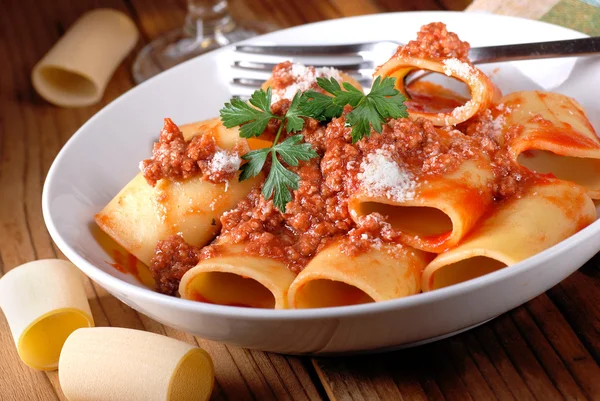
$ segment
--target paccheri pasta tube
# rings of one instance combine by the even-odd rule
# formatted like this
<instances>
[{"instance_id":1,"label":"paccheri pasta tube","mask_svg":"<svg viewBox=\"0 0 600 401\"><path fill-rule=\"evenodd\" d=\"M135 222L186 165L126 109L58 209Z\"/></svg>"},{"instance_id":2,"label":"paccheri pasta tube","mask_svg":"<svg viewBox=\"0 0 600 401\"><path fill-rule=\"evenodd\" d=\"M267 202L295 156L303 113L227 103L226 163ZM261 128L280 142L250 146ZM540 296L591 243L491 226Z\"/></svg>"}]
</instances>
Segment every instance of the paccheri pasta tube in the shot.
<instances>
[{"instance_id":1,"label":"paccheri pasta tube","mask_svg":"<svg viewBox=\"0 0 600 401\"><path fill-rule=\"evenodd\" d=\"M0 278L0 307L3 311L9 324L19 355L23 362L33 368L41 370L53 370L57 368L61 350L66 339L76 329L94 325L92 316L83 285L81 275L77 268L68 261L47 259L30 262L13 269Z\"/></svg>"},{"instance_id":2,"label":"paccheri pasta tube","mask_svg":"<svg viewBox=\"0 0 600 401\"><path fill-rule=\"evenodd\" d=\"M66 341L60 356L59 377L62 390L69 401L91 400L114 401L204 401L209 399L214 385L214 369L211 358L204 350L171 338L152 333L130 329L110 327L101 327L76 330Z\"/></svg>"},{"instance_id":3,"label":"paccheri pasta tube","mask_svg":"<svg viewBox=\"0 0 600 401\"><path fill-rule=\"evenodd\" d=\"M374 248L355 256L349 256L340 249L341 243L334 243L317 254L293 282L289 292L289 305L293 308L309 308L351 305L389 300L419 293L421 273L430 258L426 253L400 244L386 244Z\"/></svg>"},{"instance_id":4,"label":"paccheri pasta tube","mask_svg":"<svg viewBox=\"0 0 600 401\"><path fill-rule=\"evenodd\" d=\"M435 94L440 98L445 99L445 107L437 108L431 101L431 92L423 96L413 96L407 103L411 117L416 118L420 117L428 119L438 126L455 125L465 121L488 108L497 101L501 94L499 90L485 74L470 63L467 57L469 46L465 42L461 42L455 34L447 32L444 27L440 28L441 23L433 24L423 27L416 41L411 41L406 46L400 47L395 55L377 69L376 76L386 76L396 78L396 88L411 98L410 94L405 85L404 79L410 73L416 70L426 70L443 74L464 82L469 88L471 99L460 105L453 104L458 98L443 90Z\"/></svg>"},{"instance_id":5,"label":"paccheri pasta tube","mask_svg":"<svg viewBox=\"0 0 600 401\"><path fill-rule=\"evenodd\" d=\"M138 33L135 25L129 17L119 11L108 9L98 9L86 13L75 23L34 68L32 72L32 80L34 88L43 98L56 105L70 107L77 107L90 105L98 102L101 98L112 74L127 54L131 51L138 39Z\"/></svg>"},{"instance_id":6,"label":"paccheri pasta tube","mask_svg":"<svg viewBox=\"0 0 600 401\"><path fill-rule=\"evenodd\" d=\"M179 289L182 298L223 305L281 309L287 307L287 296L288 288L296 276L281 261L259 256L253 256L245 254L243 244L220 244L218 255L202 261L195 267L191 269L182 277Z\"/></svg>"},{"instance_id":7,"label":"paccheri pasta tube","mask_svg":"<svg viewBox=\"0 0 600 401\"><path fill-rule=\"evenodd\" d=\"M226 182L214 183L198 175L182 180L158 179L153 187L142 174L138 174L133 180L124 187L106 207L95 216L96 223L118 243L144 263L150 265L158 241L180 233L189 244L196 246L204 245L216 236L220 227L219 217L245 197L260 177L240 182L236 176ZM243 154L249 149L246 140L239 137L237 129L225 129L218 118L182 127L184 138L188 140L193 136L207 136L220 150L215 153L209 165L225 164L229 158L235 158L231 150L237 146ZM234 173L239 167L239 156L235 156L237 164L234 168ZM168 124L169 129L179 129ZM221 158L219 152L224 154Z\"/></svg>"},{"instance_id":8,"label":"paccheri pasta tube","mask_svg":"<svg viewBox=\"0 0 600 401\"><path fill-rule=\"evenodd\" d=\"M504 120L506 145L517 162L529 169L541 173L552 173L558 178L574 182L586 188L593 199L600 199L600 142L583 109L574 99L557 93L534 91L524 91L509 94L501 99L502 109L500 118Z\"/></svg>"},{"instance_id":9,"label":"paccheri pasta tube","mask_svg":"<svg viewBox=\"0 0 600 401\"><path fill-rule=\"evenodd\" d=\"M402 242L416 248L430 252L440 252L455 245L468 233L492 202L492 193L490 184L494 179L489 159L482 152L474 152L464 156L464 160L451 171L428 175L420 173L412 173L408 164L394 158L391 151L387 152L383 149L376 149L373 153L369 153L361 165L362 171L358 176L358 186L356 192L351 194L348 206L353 218L358 221L363 217L375 213L383 215L393 228L399 232ZM452 137L440 131L437 141L451 141ZM452 155L457 161L460 155Z\"/></svg>"},{"instance_id":10,"label":"paccheri pasta tube","mask_svg":"<svg viewBox=\"0 0 600 401\"><path fill-rule=\"evenodd\" d=\"M572 235L594 221L597 217L593 202L580 186L559 180L549 179L538 182L530 187L518 198L514 198L501 205L488 217L458 246L437 256L425 269L422 280L422 289L426 291L444 287L478 277L519 262L544 250Z\"/></svg>"}]
</instances>

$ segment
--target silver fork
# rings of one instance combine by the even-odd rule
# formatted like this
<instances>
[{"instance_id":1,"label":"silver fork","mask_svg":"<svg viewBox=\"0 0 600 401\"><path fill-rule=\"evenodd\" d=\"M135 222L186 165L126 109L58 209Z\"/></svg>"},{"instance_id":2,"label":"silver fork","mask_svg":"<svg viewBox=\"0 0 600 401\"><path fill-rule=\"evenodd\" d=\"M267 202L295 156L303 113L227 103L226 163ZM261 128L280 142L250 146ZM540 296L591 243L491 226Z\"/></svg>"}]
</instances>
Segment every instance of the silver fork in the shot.
<instances>
[{"instance_id":1,"label":"silver fork","mask_svg":"<svg viewBox=\"0 0 600 401\"><path fill-rule=\"evenodd\" d=\"M332 66L350 74L360 82L367 89L371 87L372 75L376 66L380 65L393 55L400 43L391 41L335 45L260 45L244 44L234 46L235 58L231 64L233 73L231 83L233 94L242 97L248 96L248 90L256 90L267 79L276 64L287 60L317 67ZM470 50L469 57L474 64L509 61L592 55L600 52L600 37L585 38L554 41L482 47L475 47Z\"/></svg>"}]
</instances>

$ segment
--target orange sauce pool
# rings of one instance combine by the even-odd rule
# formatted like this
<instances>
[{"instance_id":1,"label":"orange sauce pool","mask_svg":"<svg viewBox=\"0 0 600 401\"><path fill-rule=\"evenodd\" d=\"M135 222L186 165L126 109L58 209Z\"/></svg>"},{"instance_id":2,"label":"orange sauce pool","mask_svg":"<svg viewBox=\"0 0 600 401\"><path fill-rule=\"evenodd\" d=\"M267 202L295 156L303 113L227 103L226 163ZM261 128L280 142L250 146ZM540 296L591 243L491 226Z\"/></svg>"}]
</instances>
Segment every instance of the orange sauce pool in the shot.
<instances>
[{"instance_id":1,"label":"orange sauce pool","mask_svg":"<svg viewBox=\"0 0 600 401\"><path fill-rule=\"evenodd\" d=\"M140 261L133 255L120 245L118 244L96 225L92 223L91 228L92 234L104 251L112 257L112 262L108 260L105 262L121 273L125 274L129 274L136 278L137 281L150 288L155 288L155 283L147 266Z\"/></svg>"},{"instance_id":2,"label":"orange sauce pool","mask_svg":"<svg viewBox=\"0 0 600 401\"><path fill-rule=\"evenodd\" d=\"M408 109L420 112L431 113L449 113L456 108L465 104L469 99L466 98L440 85L426 81L419 80L411 82L405 89L410 97L405 103Z\"/></svg>"}]
</instances>

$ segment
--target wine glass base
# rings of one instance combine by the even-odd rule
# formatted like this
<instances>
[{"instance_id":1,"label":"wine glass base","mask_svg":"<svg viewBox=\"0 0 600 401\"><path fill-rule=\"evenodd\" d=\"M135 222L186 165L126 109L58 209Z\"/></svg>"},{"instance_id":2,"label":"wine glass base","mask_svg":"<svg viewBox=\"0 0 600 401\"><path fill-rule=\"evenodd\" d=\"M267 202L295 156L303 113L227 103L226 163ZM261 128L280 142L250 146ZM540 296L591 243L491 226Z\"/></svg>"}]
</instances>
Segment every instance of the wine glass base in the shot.
<instances>
[{"instance_id":1,"label":"wine glass base","mask_svg":"<svg viewBox=\"0 0 600 401\"><path fill-rule=\"evenodd\" d=\"M191 36L182 28L170 32L154 40L145 46L138 54L132 66L133 81L138 84L178 64L226 45L248 39L264 32L274 30L271 25L260 26L255 30L235 24L228 24L221 29L217 29L213 34L200 37Z\"/></svg>"},{"instance_id":2,"label":"wine glass base","mask_svg":"<svg viewBox=\"0 0 600 401\"><path fill-rule=\"evenodd\" d=\"M134 82L138 84L158 74L163 71L190 59L216 49L222 46L215 36L206 37L201 39L188 35L183 29L177 29L159 37L148 44L139 52L133 64L132 71Z\"/></svg>"}]
</instances>

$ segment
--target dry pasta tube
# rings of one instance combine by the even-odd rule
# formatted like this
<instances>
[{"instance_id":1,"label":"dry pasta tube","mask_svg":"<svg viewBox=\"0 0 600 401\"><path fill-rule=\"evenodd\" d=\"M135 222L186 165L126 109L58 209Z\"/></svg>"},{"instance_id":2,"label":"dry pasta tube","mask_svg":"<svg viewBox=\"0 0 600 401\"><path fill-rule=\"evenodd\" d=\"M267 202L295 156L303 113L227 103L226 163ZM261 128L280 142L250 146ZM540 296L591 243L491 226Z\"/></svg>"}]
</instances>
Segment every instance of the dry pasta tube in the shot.
<instances>
[{"instance_id":1,"label":"dry pasta tube","mask_svg":"<svg viewBox=\"0 0 600 401\"><path fill-rule=\"evenodd\" d=\"M523 91L509 94L501 99L504 111L500 119L504 119L506 127L512 127L505 134L509 150L518 163L531 170L541 173L551 173L561 179L574 182L586 188L593 199L600 199L600 142L581 105L571 98L557 93L534 91Z\"/></svg>"},{"instance_id":2,"label":"dry pasta tube","mask_svg":"<svg viewBox=\"0 0 600 401\"><path fill-rule=\"evenodd\" d=\"M0 279L0 305L8 322L20 357L24 363L33 368L41 370L53 370L57 368L60 352L67 337L75 330L79 328L93 326L93 319L78 269L68 261L51 259L30 262L13 269Z\"/></svg>"},{"instance_id":3,"label":"dry pasta tube","mask_svg":"<svg viewBox=\"0 0 600 401\"><path fill-rule=\"evenodd\" d=\"M295 276L282 262L265 257L248 255L244 253L244 246L239 244L231 245L223 244L218 256L203 260L196 266L185 273L181 280L179 290L182 298L223 305L282 309L287 307L287 292Z\"/></svg>"},{"instance_id":4,"label":"dry pasta tube","mask_svg":"<svg viewBox=\"0 0 600 401\"><path fill-rule=\"evenodd\" d=\"M519 198L513 198L493 211L491 215L480 223L477 227L459 246L437 256L425 269L422 279L422 291L429 291L466 281L517 263L554 245L579 231L596 219L596 211L593 203L583 188L569 182L557 180L549 180L532 186Z\"/></svg>"},{"instance_id":5,"label":"dry pasta tube","mask_svg":"<svg viewBox=\"0 0 600 401\"><path fill-rule=\"evenodd\" d=\"M214 368L211 358L204 350L171 338L152 333L123 328L107 327L78 329L66 341L60 356L59 371L59 380L63 392L69 401L90 401L94 400L111 401L202 401L209 399L214 385Z\"/></svg>"},{"instance_id":6,"label":"dry pasta tube","mask_svg":"<svg viewBox=\"0 0 600 401\"><path fill-rule=\"evenodd\" d=\"M205 180L198 176L182 181L159 180L154 187L148 184L142 175L140 173L131 181L95 216L95 220L102 230L146 265L150 264L157 242L177 233L181 233L186 242L192 245L203 246L216 236L220 228L220 215L233 207L247 195L261 176L239 182L237 176L226 183L215 184ZM215 138L217 146L223 149L230 149L239 143L247 146L245 139L241 138L237 129L227 129L221 124L220 119L212 119L199 123L192 124L183 127L184 138L188 139L196 134L209 135Z\"/></svg>"},{"instance_id":7,"label":"dry pasta tube","mask_svg":"<svg viewBox=\"0 0 600 401\"><path fill-rule=\"evenodd\" d=\"M86 13L79 19L75 23L34 68L32 72L32 80L35 90L45 99L51 103L61 106L70 107L86 106L96 103L101 99L108 82L114 71L136 44L138 37L138 33L135 25L129 17L118 11L107 9L98 9Z\"/></svg>"},{"instance_id":8,"label":"dry pasta tube","mask_svg":"<svg viewBox=\"0 0 600 401\"><path fill-rule=\"evenodd\" d=\"M293 282L289 291L289 304L291 308L308 308L342 306L389 300L419 293L421 274L427 263L431 260L429 254L400 244L388 244L373 248L355 256L349 256L342 252L339 243L335 243L317 254Z\"/></svg>"}]
</instances>

